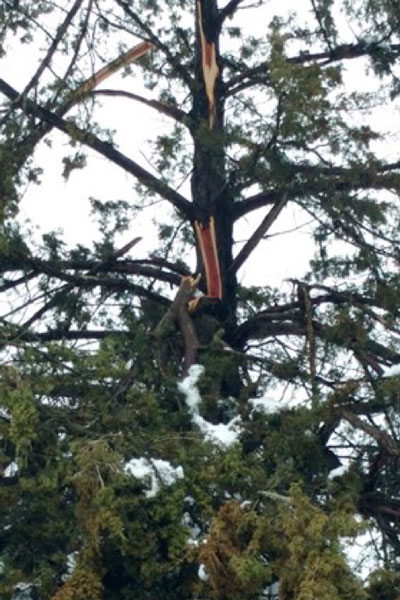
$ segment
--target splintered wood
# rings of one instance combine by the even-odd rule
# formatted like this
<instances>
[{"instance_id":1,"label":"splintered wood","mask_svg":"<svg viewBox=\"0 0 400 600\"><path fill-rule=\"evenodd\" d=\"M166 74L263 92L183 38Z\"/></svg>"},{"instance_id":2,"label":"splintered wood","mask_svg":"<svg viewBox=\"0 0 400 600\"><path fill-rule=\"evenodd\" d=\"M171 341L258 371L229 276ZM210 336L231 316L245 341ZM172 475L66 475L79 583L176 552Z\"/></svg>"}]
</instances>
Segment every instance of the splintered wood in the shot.
<instances>
[{"instance_id":1,"label":"splintered wood","mask_svg":"<svg viewBox=\"0 0 400 600\"><path fill-rule=\"evenodd\" d=\"M197 3L197 11L199 31L201 45L202 67L203 78L209 106L209 126L211 130L214 126L216 113L215 86L219 71L216 59L216 48L214 43L207 40L204 30L203 24L201 4L199 0Z\"/></svg>"},{"instance_id":2,"label":"splintered wood","mask_svg":"<svg viewBox=\"0 0 400 600\"><path fill-rule=\"evenodd\" d=\"M73 95L78 99L89 92L107 78L124 66L136 60L145 54L155 46L148 42L141 42L102 68L84 82L74 91Z\"/></svg>"},{"instance_id":3,"label":"splintered wood","mask_svg":"<svg viewBox=\"0 0 400 600\"><path fill-rule=\"evenodd\" d=\"M206 226L203 225L196 220L194 225L196 236L199 244L205 271L207 291L207 297L222 299L222 287L216 238L214 218L210 217Z\"/></svg>"}]
</instances>

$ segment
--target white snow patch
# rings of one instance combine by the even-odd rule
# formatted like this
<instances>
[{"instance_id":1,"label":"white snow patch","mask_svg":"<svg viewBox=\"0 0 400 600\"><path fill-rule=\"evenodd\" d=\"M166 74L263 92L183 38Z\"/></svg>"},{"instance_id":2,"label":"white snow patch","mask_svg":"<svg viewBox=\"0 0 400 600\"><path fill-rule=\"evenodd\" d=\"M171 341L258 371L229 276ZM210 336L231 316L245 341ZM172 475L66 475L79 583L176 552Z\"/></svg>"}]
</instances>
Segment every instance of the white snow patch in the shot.
<instances>
[{"instance_id":1,"label":"white snow patch","mask_svg":"<svg viewBox=\"0 0 400 600\"><path fill-rule=\"evenodd\" d=\"M193 421L199 428L203 434L206 441L209 441L222 447L228 447L236 442L241 433L242 430L239 424L240 422L240 417L236 417L234 418L226 424L221 423L217 424L212 424L199 415L193 415Z\"/></svg>"},{"instance_id":2,"label":"white snow patch","mask_svg":"<svg viewBox=\"0 0 400 600\"><path fill-rule=\"evenodd\" d=\"M268 415L276 414L283 410L288 408L288 403L277 399L264 397L262 398L253 398L249 400L249 401L253 408L253 411L258 411Z\"/></svg>"},{"instance_id":3,"label":"white snow patch","mask_svg":"<svg viewBox=\"0 0 400 600\"><path fill-rule=\"evenodd\" d=\"M260 595L260 600L278 600L279 596L279 582L275 582L264 589L261 596Z\"/></svg>"},{"instance_id":4,"label":"white snow patch","mask_svg":"<svg viewBox=\"0 0 400 600\"><path fill-rule=\"evenodd\" d=\"M340 466L330 471L328 475L328 479L331 480L332 480L337 477L341 476L347 472L349 467L349 465L340 465Z\"/></svg>"},{"instance_id":5,"label":"white snow patch","mask_svg":"<svg viewBox=\"0 0 400 600\"><path fill-rule=\"evenodd\" d=\"M32 588L32 584L23 582L18 582L20 583L17 583L14 589L15 589L15 593L12 598L12 600L32 600L31 592Z\"/></svg>"},{"instance_id":6,"label":"white snow patch","mask_svg":"<svg viewBox=\"0 0 400 600\"><path fill-rule=\"evenodd\" d=\"M204 368L202 365L194 364L189 368L188 374L182 381L178 383L178 389L185 395L186 399L186 403L189 409L192 414L199 414L199 406L201 402L201 398L198 389L196 385L201 376L204 372Z\"/></svg>"},{"instance_id":7,"label":"white snow patch","mask_svg":"<svg viewBox=\"0 0 400 600\"><path fill-rule=\"evenodd\" d=\"M144 457L132 459L124 465L124 471L138 479L147 479L150 483L150 489L145 491L145 496L148 498L152 498L156 496L160 489L160 484L168 486L172 485L179 479L183 479L184 473L182 466L174 467L167 461L160 459L148 459Z\"/></svg>"},{"instance_id":8,"label":"white snow patch","mask_svg":"<svg viewBox=\"0 0 400 600\"><path fill-rule=\"evenodd\" d=\"M124 471L132 475L138 479L142 479L150 475L152 471L152 466L146 458L142 457L138 458L132 459L124 465Z\"/></svg>"},{"instance_id":9,"label":"white snow patch","mask_svg":"<svg viewBox=\"0 0 400 600\"><path fill-rule=\"evenodd\" d=\"M201 528L194 521L192 517L189 512L184 512L182 518L181 523L189 529L190 535L187 543L191 545L198 545L198 539L201 533Z\"/></svg>"},{"instance_id":10,"label":"white snow patch","mask_svg":"<svg viewBox=\"0 0 400 600\"><path fill-rule=\"evenodd\" d=\"M7 421L11 420L11 416L9 412L3 407L0 406L0 417Z\"/></svg>"},{"instance_id":11,"label":"white snow patch","mask_svg":"<svg viewBox=\"0 0 400 600\"><path fill-rule=\"evenodd\" d=\"M186 404L192 417L192 422L197 425L206 440L222 447L228 447L236 441L242 432L240 425L240 417L235 417L225 424L221 423L217 424L210 423L201 416L199 412L199 406L201 402L201 397L196 384L204 371L203 365L194 364L189 369L188 374L182 381L178 383L178 388L185 396Z\"/></svg>"},{"instance_id":12,"label":"white snow patch","mask_svg":"<svg viewBox=\"0 0 400 600\"><path fill-rule=\"evenodd\" d=\"M63 574L61 578L64 582L69 580L77 564L78 550L67 555L66 560L66 573Z\"/></svg>"},{"instance_id":13,"label":"white snow patch","mask_svg":"<svg viewBox=\"0 0 400 600\"><path fill-rule=\"evenodd\" d=\"M204 564L201 563L198 570L198 576L201 580L206 582L209 578L209 574L206 572Z\"/></svg>"},{"instance_id":14,"label":"white snow patch","mask_svg":"<svg viewBox=\"0 0 400 600\"><path fill-rule=\"evenodd\" d=\"M18 464L14 461L12 461L4 470L3 477L7 478L16 476L18 472Z\"/></svg>"},{"instance_id":15,"label":"white snow patch","mask_svg":"<svg viewBox=\"0 0 400 600\"><path fill-rule=\"evenodd\" d=\"M72 553L71 552L68 556L67 554L67 570L70 575L76 567L78 552L76 551Z\"/></svg>"},{"instance_id":16,"label":"white snow patch","mask_svg":"<svg viewBox=\"0 0 400 600\"><path fill-rule=\"evenodd\" d=\"M385 370L381 377L383 378L400 376L400 364L395 364Z\"/></svg>"}]
</instances>

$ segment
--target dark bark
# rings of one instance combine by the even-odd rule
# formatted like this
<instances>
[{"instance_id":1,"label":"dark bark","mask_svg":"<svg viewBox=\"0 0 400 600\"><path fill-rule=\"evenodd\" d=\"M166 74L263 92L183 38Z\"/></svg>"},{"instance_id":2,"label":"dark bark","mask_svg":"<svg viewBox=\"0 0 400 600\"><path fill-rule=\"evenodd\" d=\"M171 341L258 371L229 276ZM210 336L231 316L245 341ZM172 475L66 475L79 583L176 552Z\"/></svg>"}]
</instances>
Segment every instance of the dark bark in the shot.
<instances>
[{"instance_id":1,"label":"dark bark","mask_svg":"<svg viewBox=\"0 0 400 600\"><path fill-rule=\"evenodd\" d=\"M222 82L222 66L219 53L220 18L216 0L203 0L198 3L196 18L197 40L195 62L196 79L198 86L193 93L193 104L191 115L193 123L194 157L191 185L194 209L194 218L205 226L210 217L214 217L220 271L222 286L222 302L225 313L224 320L229 324L235 323L237 286L235 273L231 270L233 238L233 227L232 208L234 199L227 181L223 133L224 121L224 94ZM209 60L212 85L206 82L207 74L203 63L204 55ZM204 266L198 250L198 270L204 274ZM214 67L216 75L214 81L211 76ZM205 47L202 55L202 43Z\"/></svg>"}]
</instances>

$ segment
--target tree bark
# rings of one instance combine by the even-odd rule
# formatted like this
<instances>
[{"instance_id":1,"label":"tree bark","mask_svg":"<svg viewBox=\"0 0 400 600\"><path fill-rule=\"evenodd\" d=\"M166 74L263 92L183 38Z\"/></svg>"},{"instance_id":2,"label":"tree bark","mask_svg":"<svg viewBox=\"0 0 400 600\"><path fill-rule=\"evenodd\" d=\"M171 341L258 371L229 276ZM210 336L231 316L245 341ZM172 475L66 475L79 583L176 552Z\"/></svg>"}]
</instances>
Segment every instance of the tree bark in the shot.
<instances>
[{"instance_id":1,"label":"tree bark","mask_svg":"<svg viewBox=\"0 0 400 600\"><path fill-rule=\"evenodd\" d=\"M197 37L195 63L197 87L193 95L193 104L191 114L193 120L194 160L191 183L195 220L204 227L208 226L211 216L214 220L218 266L221 283L221 299L223 307L225 326L235 323L236 303L236 275L230 268L232 263L233 227L232 209L233 199L227 180L223 135L224 123L224 88L222 82L222 68L219 52L220 17L216 0L198 0L196 7L196 33ZM203 275L203 281L208 281L203 256L197 243L198 269Z\"/></svg>"}]
</instances>

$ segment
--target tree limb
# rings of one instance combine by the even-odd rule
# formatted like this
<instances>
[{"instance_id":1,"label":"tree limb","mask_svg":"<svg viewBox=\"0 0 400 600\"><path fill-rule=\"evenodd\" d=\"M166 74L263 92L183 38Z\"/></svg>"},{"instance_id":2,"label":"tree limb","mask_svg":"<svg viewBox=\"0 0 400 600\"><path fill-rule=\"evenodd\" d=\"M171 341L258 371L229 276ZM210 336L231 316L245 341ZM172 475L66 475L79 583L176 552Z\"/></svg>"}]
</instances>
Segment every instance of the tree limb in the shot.
<instances>
[{"instance_id":1,"label":"tree limb","mask_svg":"<svg viewBox=\"0 0 400 600\"><path fill-rule=\"evenodd\" d=\"M234 333L232 342L235 348L243 348L248 340L261 339L280 336L306 336L306 325L301 322L299 310L295 313L285 312L278 312L280 307L274 307L255 315L237 327ZM337 346L353 352L359 348L353 341L347 341L342 339L339 332L335 328L324 326L319 322L313 319L312 324L315 337L327 340ZM386 361L394 363L400 362L400 354L394 350L369 338L363 344L363 350ZM331 302L335 304L342 304L346 302L345 298L333 295L329 297L310 298L312 306L326 302ZM299 303L292 303L291 308L299 308Z\"/></svg>"},{"instance_id":2,"label":"tree limb","mask_svg":"<svg viewBox=\"0 0 400 600\"><path fill-rule=\"evenodd\" d=\"M88 271L92 274L97 273L111 272L117 274L138 275L179 286L181 279L181 275L188 273L183 273L163 271L158 267L147 266L146 263L153 264L158 264L150 259L141 261L132 260L104 261L103 262L92 260L53 260L45 261L40 259L30 258L24 260L8 259L6 258L0 262L0 273L12 272L22 270L28 266L32 266L34 270L30 273L23 276L13 281L9 281L0 286L0 292L5 291L36 277L42 273L47 274L65 270L82 271Z\"/></svg>"},{"instance_id":3,"label":"tree limb","mask_svg":"<svg viewBox=\"0 0 400 600\"><path fill-rule=\"evenodd\" d=\"M342 177L331 177L327 176L324 180L317 180L315 175L321 175L322 171L318 172L316 167L314 174L305 181L294 184L289 181L289 186L285 188L273 190L268 190L243 199L235 204L232 211L234 220L237 220L252 211L270 204L274 204L286 193L288 201L297 199L317 193L330 192L345 192L366 189L375 189L400 190L400 173L392 172L400 166L399 162L388 165L383 165L379 171L373 173L368 166L358 168L356 176L355 174L350 178L350 170L345 169L341 172ZM293 178L297 168L293 167Z\"/></svg>"},{"instance_id":4,"label":"tree limb","mask_svg":"<svg viewBox=\"0 0 400 600\"><path fill-rule=\"evenodd\" d=\"M231 269L233 272L237 272L248 258L270 228L277 218L287 202L287 194L284 193L281 198L270 210L247 242L232 262Z\"/></svg>"},{"instance_id":5,"label":"tree limb","mask_svg":"<svg viewBox=\"0 0 400 600\"><path fill-rule=\"evenodd\" d=\"M31 343L43 343L55 341L68 341L91 340L100 340L115 336L117 337L129 335L129 330L91 330L87 329L77 330L53 329L43 332L36 332L28 330L22 331L14 326L10 326L15 330L11 333L6 334L0 330L0 344L16 341Z\"/></svg>"},{"instance_id":6,"label":"tree limb","mask_svg":"<svg viewBox=\"0 0 400 600\"><path fill-rule=\"evenodd\" d=\"M154 191L162 197L170 202L173 206L187 218L192 219L193 213L192 204L181 195L118 150L111 144L101 140L91 132L83 130L71 121L67 121L50 111L27 99L22 104L19 93L2 79L0 79L0 92L7 96L11 100L18 103L19 106L28 113L37 117L71 137L79 141L107 158L112 162L134 176L149 189Z\"/></svg>"},{"instance_id":7,"label":"tree limb","mask_svg":"<svg viewBox=\"0 0 400 600\"><path fill-rule=\"evenodd\" d=\"M377 427L361 419L350 411L348 410L341 410L341 415L354 427L360 429L371 436L392 456L400 457L400 447L399 443L386 433Z\"/></svg>"},{"instance_id":8,"label":"tree limb","mask_svg":"<svg viewBox=\"0 0 400 600\"><path fill-rule=\"evenodd\" d=\"M290 64L298 64L302 65L308 63L317 62L324 66L338 61L355 59L373 54L374 46L360 42L356 44L346 44L340 45L327 52L312 53L304 52L292 57L289 57L285 60ZM254 78L260 75L267 76L269 67L269 61L265 61L257 66L250 68L235 76L225 83L225 87L228 96L234 95L238 91L251 87L256 83L260 83L259 78L254 82ZM400 44L391 44L390 49L394 57L398 57L400 52ZM234 88L240 84L240 88Z\"/></svg>"},{"instance_id":9,"label":"tree limb","mask_svg":"<svg viewBox=\"0 0 400 600\"><path fill-rule=\"evenodd\" d=\"M170 63L186 84L190 90L194 90L194 83L192 78L188 72L182 65L179 59L173 55L169 48L164 44L160 40L140 18L137 14L130 9L127 3L122 0L115 0L116 2L122 9L140 28L145 34L150 42L152 43L164 53Z\"/></svg>"},{"instance_id":10,"label":"tree limb","mask_svg":"<svg viewBox=\"0 0 400 600\"><path fill-rule=\"evenodd\" d=\"M161 358L162 352L161 343L174 329L176 323L178 323L184 342L185 351L183 367L185 374L189 368L195 361L199 344L196 332L191 318L188 311L188 303L195 290L200 277L195 278L188 276L182 278L181 284L176 296L169 308L153 332L153 335L157 343L160 367L163 368L164 361Z\"/></svg>"},{"instance_id":11,"label":"tree limb","mask_svg":"<svg viewBox=\"0 0 400 600\"><path fill-rule=\"evenodd\" d=\"M4 282L0 287L0 293L3 292L7 291L14 288L18 286L18 285L25 284L30 280L35 278L38 274L39 273L35 270L34 270L29 273L27 273L20 277L14 280L4 281Z\"/></svg>"},{"instance_id":12,"label":"tree limb","mask_svg":"<svg viewBox=\"0 0 400 600\"><path fill-rule=\"evenodd\" d=\"M68 12L64 21L57 29L57 33L50 46L45 57L44 58L29 82L21 94L21 97L25 98L31 89L36 86L44 70L48 67L57 48L67 30L82 4L84 0L77 0L69 12Z\"/></svg>"},{"instance_id":13,"label":"tree limb","mask_svg":"<svg viewBox=\"0 0 400 600\"><path fill-rule=\"evenodd\" d=\"M102 89L100 90L94 90L88 93L86 97L95 96L103 96L122 97L139 102L156 110L166 115L183 124L187 124L189 121L189 115L183 111L177 108L156 100L149 100L143 97L133 93L121 90Z\"/></svg>"},{"instance_id":14,"label":"tree limb","mask_svg":"<svg viewBox=\"0 0 400 600\"><path fill-rule=\"evenodd\" d=\"M230 0L219 12L220 22L221 26L225 19L233 15L236 11L239 6L244 0Z\"/></svg>"},{"instance_id":15,"label":"tree limb","mask_svg":"<svg viewBox=\"0 0 400 600\"><path fill-rule=\"evenodd\" d=\"M152 291L146 287L133 283L124 279L113 278L109 277L98 277L90 274L84 275L74 275L48 268L45 273L50 276L70 283L72 287L81 287L85 289L92 289L96 287L100 287L111 290L120 291L130 291L142 297L148 298L164 306L169 306L170 302L168 299Z\"/></svg>"}]
</instances>

